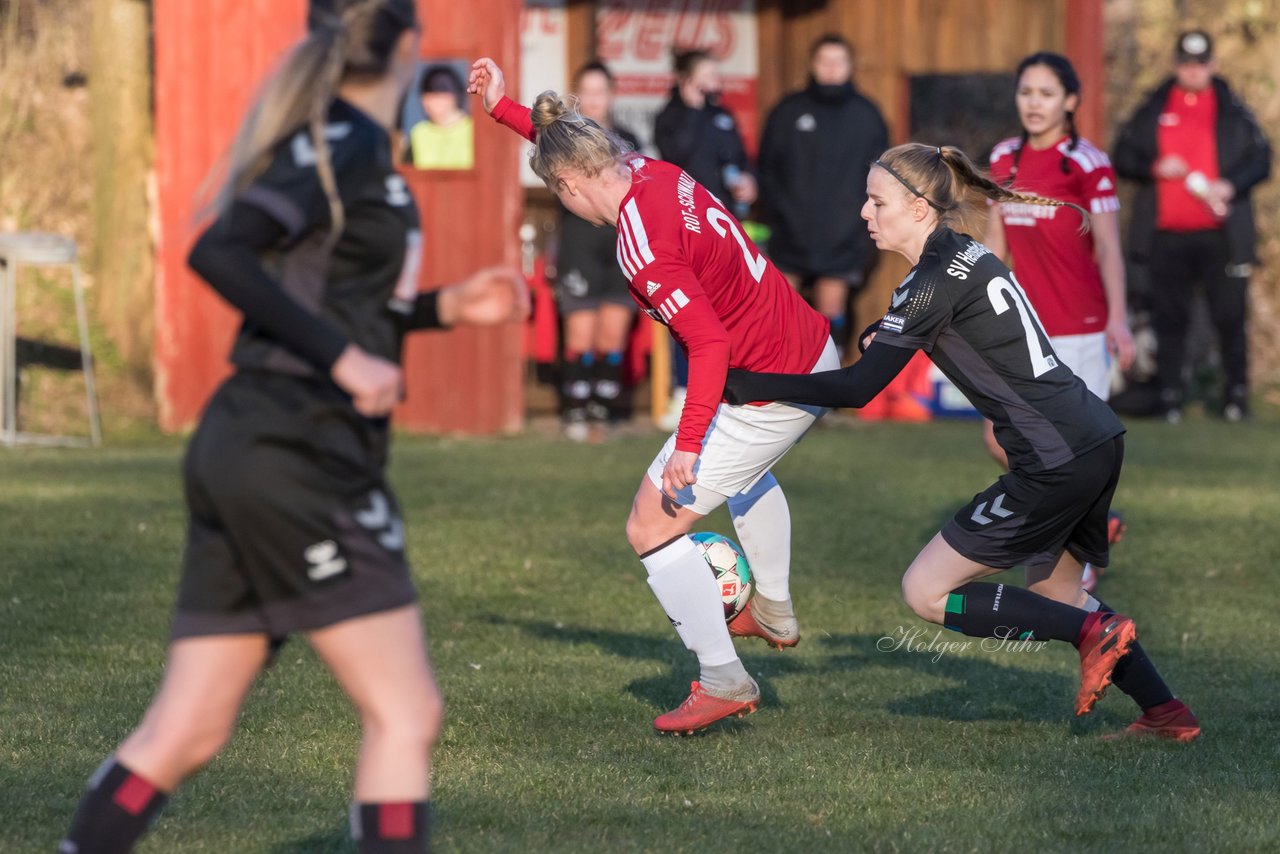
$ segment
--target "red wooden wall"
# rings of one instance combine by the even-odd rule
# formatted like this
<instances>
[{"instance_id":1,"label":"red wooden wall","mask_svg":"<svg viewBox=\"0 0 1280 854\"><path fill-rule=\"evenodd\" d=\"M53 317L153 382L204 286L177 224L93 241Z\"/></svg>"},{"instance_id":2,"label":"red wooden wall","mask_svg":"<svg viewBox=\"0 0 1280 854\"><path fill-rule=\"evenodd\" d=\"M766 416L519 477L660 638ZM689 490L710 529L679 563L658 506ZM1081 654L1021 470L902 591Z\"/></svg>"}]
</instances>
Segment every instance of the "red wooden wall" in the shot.
<instances>
[{"instance_id":1,"label":"red wooden wall","mask_svg":"<svg viewBox=\"0 0 1280 854\"><path fill-rule=\"evenodd\" d=\"M156 386L163 429L182 430L193 424L214 387L228 372L226 358L238 321L237 315L186 268L185 259L196 233L194 221L198 190L215 161L226 150L258 82L305 28L306 0L203 0L154 4L157 205ZM421 285L424 290L456 280L477 267L518 262L517 230L520 212L515 136L480 114L476 123L476 169L466 173L406 173L422 216L425 243ZM397 414L398 425L412 430L487 433L517 430L524 416L520 328L513 326L412 335L405 352L407 399ZM512 87L517 88L519 0L470 0L466 3L418 3L424 25L423 58L469 58L489 52L507 69Z\"/></svg>"}]
</instances>

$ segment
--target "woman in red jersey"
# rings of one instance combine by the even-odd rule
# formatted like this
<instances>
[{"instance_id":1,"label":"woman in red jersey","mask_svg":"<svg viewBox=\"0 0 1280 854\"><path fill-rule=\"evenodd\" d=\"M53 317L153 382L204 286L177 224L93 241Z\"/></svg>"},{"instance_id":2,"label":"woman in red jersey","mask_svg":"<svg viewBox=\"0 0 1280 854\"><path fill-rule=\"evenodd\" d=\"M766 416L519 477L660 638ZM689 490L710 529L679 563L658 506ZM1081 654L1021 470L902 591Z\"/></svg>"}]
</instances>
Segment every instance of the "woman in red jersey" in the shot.
<instances>
[{"instance_id":1,"label":"woman in red jersey","mask_svg":"<svg viewBox=\"0 0 1280 854\"><path fill-rule=\"evenodd\" d=\"M1127 321L1125 272L1119 234L1115 173L1105 153L1077 134L1074 117L1081 95L1079 79L1068 59L1053 53L1037 53L1023 59L1017 70L1017 106L1023 129L1022 135L997 143L990 157L990 179L1012 190L1060 199L1090 211L1090 229L1082 232L1077 218L1061 208L1008 203L991 205L984 243L999 257L1009 260L1058 354L1091 391L1105 401L1109 395L1108 375L1112 356L1126 369L1133 360L1134 347ZM988 445L994 443L988 428Z\"/></svg>"},{"instance_id":2,"label":"woman in red jersey","mask_svg":"<svg viewBox=\"0 0 1280 854\"><path fill-rule=\"evenodd\" d=\"M567 209L596 226L617 226L617 259L636 302L654 320L666 324L690 358L688 394L678 428L654 460L636 494L627 524L628 539L646 567L649 583L686 647L698 656L701 675L684 704L654 720L659 732L693 732L725 717L754 711L761 694L734 651L731 634L760 637L778 648L795 645L800 636L789 593L790 517L785 497L769 469L826 410L781 404L734 406L722 404L722 392L729 367L799 374L839 367L826 319L808 307L749 239L721 202L679 167L634 153L621 139L566 105L554 91L540 94L532 110L507 100L502 72L490 58L474 63L469 86L494 118L536 144L530 164ZM720 591L688 532L709 512L726 503L753 571L757 592L746 609L726 628Z\"/></svg>"}]
</instances>

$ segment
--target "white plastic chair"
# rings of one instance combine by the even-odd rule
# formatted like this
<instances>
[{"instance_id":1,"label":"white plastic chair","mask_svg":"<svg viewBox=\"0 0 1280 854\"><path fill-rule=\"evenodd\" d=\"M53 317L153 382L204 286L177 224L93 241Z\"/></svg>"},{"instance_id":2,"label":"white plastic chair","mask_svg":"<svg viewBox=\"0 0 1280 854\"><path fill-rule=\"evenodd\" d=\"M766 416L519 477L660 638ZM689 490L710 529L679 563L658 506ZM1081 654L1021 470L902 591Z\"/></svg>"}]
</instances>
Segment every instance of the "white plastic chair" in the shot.
<instances>
[{"instance_id":1,"label":"white plastic chair","mask_svg":"<svg viewBox=\"0 0 1280 854\"><path fill-rule=\"evenodd\" d=\"M99 445L101 440L99 415L94 383L88 326L76 242L58 234L27 232L0 232L0 374L3 380L0 395L0 444L11 446L20 444L69 445ZM19 267L24 266L65 266L70 268L80 341L81 361L88 408L89 438L20 432L17 421L17 338L16 334L17 290Z\"/></svg>"}]
</instances>

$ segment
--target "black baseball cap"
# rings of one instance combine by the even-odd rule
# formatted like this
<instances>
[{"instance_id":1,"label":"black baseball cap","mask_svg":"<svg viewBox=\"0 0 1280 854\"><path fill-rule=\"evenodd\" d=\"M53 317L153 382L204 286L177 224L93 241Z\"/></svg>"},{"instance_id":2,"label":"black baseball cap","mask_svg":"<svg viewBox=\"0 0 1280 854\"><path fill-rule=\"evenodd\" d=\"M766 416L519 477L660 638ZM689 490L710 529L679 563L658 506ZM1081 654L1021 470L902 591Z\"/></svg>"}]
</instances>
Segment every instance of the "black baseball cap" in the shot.
<instances>
[{"instance_id":1,"label":"black baseball cap","mask_svg":"<svg viewBox=\"0 0 1280 854\"><path fill-rule=\"evenodd\" d=\"M1207 63L1213 59L1213 45L1212 40L1208 33L1202 30L1190 30L1179 35L1176 45L1176 62L1181 63Z\"/></svg>"}]
</instances>

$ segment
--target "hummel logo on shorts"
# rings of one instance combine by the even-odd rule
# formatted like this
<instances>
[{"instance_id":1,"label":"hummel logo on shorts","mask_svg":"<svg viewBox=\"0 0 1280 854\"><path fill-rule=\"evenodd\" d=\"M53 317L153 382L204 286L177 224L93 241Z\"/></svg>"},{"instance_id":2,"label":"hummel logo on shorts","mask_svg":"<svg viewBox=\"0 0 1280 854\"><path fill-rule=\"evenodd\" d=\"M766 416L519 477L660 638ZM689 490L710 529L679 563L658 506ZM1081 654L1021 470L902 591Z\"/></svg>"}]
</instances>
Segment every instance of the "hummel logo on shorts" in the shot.
<instances>
[{"instance_id":1,"label":"hummel logo on shorts","mask_svg":"<svg viewBox=\"0 0 1280 854\"><path fill-rule=\"evenodd\" d=\"M313 581L321 581L343 572L348 568L347 562L340 554L337 544L332 540L325 540L308 547L305 551L304 556L310 565L307 570L308 577Z\"/></svg>"}]
</instances>

